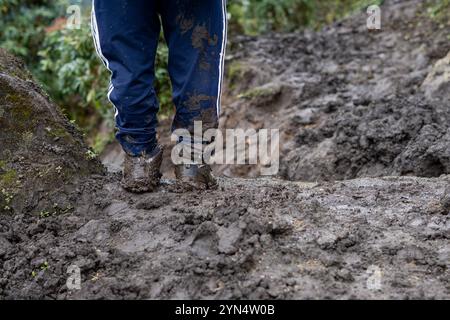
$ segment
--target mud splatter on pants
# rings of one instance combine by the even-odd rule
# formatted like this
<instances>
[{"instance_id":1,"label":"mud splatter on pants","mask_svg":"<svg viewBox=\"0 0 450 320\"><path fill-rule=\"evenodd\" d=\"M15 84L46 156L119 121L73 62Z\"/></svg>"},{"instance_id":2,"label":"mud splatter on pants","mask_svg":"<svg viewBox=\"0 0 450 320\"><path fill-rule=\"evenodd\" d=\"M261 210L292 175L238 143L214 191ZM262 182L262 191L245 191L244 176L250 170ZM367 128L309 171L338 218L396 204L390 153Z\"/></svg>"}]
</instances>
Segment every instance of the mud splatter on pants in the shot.
<instances>
[{"instance_id":1,"label":"mud splatter on pants","mask_svg":"<svg viewBox=\"0 0 450 320\"><path fill-rule=\"evenodd\" d=\"M223 65L226 37L226 0L93 0L92 19L92 31L97 52L112 75L108 97L116 109L117 138L127 154L138 155L144 152L151 152L157 144L156 134L157 116L159 105L153 85L155 78L155 58L160 35L161 25L169 48L169 72L173 88L173 99L176 109L173 125L173 129L183 128L192 130L194 121L202 119L204 127L216 127L218 122L223 72Z\"/></svg>"}]
</instances>

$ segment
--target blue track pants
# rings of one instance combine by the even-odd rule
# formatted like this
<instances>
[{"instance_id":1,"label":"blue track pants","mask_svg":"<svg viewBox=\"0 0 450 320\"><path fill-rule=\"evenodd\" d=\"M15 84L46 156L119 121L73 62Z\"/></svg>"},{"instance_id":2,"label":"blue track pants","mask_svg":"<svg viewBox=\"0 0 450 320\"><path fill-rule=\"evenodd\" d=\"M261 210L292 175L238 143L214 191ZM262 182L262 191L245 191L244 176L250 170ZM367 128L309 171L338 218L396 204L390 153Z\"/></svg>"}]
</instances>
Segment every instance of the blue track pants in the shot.
<instances>
[{"instance_id":1,"label":"blue track pants","mask_svg":"<svg viewBox=\"0 0 450 320\"><path fill-rule=\"evenodd\" d=\"M92 19L92 31L97 52L106 66L112 74L108 96L116 111L117 138L127 153L136 156L146 152L150 153L157 145L156 130L159 105L153 85L155 78L155 58L162 26L169 49L169 72L173 89L173 101L176 108L176 113L173 123L173 129L183 128L192 131L194 121L202 121L204 128L216 127L220 110L220 101L226 40L226 0L93 0Z\"/></svg>"}]
</instances>

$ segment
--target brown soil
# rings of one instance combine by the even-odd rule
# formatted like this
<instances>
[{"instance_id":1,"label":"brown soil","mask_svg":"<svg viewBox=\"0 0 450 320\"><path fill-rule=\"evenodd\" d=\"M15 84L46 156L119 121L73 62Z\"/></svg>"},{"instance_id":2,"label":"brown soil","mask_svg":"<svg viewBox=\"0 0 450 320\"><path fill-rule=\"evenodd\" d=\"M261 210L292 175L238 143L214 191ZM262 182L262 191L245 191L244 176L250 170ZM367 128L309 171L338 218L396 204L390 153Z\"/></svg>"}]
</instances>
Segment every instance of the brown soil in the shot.
<instances>
[{"instance_id":1,"label":"brown soil","mask_svg":"<svg viewBox=\"0 0 450 320\"><path fill-rule=\"evenodd\" d=\"M165 179L156 192L140 195L125 192L120 187L120 173L105 173L95 160L91 160L77 132L34 83L17 61L0 51L0 174L3 192L0 196L0 299L37 298L63 299L166 298L230 299L307 298L449 299L450 295L449 259L450 163L448 88L441 80L446 65L438 62L450 50L447 37L450 27L440 28L421 13L421 1L386 1L383 32L367 33L364 15L357 15L322 31L239 39L233 42L229 63L227 104L222 119L224 127L283 128L282 178L219 178L219 189L205 192L172 193L173 180ZM257 175L258 167L227 167L218 168L224 175L252 177ZM81 290L67 290L68 268L74 265L81 269ZM431 72L437 76L422 85ZM111 167L120 165L111 161Z\"/></svg>"}]
</instances>

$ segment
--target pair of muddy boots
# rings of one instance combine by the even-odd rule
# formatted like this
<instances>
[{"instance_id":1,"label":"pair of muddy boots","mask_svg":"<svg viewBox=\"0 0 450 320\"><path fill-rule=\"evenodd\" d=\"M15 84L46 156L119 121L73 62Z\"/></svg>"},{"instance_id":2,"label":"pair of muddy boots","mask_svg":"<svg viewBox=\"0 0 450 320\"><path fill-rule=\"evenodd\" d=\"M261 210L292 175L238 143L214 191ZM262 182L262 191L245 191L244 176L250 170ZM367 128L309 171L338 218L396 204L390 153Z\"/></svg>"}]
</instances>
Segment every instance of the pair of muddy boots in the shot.
<instances>
[{"instance_id":1,"label":"pair of muddy boots","mask_svg":"<svg viewBox=\"0 0 450 320\"><path fill-rule=\"evenodd\" d=\"M146 154L136 157L126 155L124 165L122 187L128 191L138 193L152 192L159 186L162 175L160 169L163 158L163 147L158 145L151 154ZM204 164L202 165L177 165L175 168L176 183L174 187L180 191L205 190L217 188L217 184L216 180L213 176L209 165Z\"/></svg>"}]
</instances>

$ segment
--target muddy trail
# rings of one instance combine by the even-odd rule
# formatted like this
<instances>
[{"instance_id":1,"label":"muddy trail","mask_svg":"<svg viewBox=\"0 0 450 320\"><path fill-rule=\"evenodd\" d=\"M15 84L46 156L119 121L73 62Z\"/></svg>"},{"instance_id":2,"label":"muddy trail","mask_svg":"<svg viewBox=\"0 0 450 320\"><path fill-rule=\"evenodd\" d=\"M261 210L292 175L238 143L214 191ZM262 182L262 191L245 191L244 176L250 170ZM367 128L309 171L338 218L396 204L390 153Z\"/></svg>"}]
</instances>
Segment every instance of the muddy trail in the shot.
<instances>
[{"instance_id":1,"label":"muddy trail","mask_svg":"<svg viewBox=\"0 0 450 320\"><path fill-rule=\"evenodd\" d=\"M55 299L296 299L301 298L380 299L450 299L449 265L450 159L449 67L450 63L449 25L441 26L427 17L420 1L387 1L383 8L383 31L369 33L366 28L366 15L356 15L321 31L233 39L229 54L227 95L221 124L223 128L282 128L280 177L243 179L257 176L259 168L248 166L225 166L218 168L220 189L205 193L173 193L168 173L157 192L139 195L124 192L119 186L120 174L106 171L84 146L78 133L33 81L20 63L0 49L0 299L36 298ZM66 283L74 267L81 272L81 288L69 290ZM111 154L102 158L110 168L121 165Z\"/></svg>"},{"instance_id":2,"label":"muddy trail","mask_svg":"<svg viewBox=\"0 0 450 320\"><path fill-rule=\"evenodd\" d=\"M450 44L448 40L450 26L435 23L428 18L423 1L388 1L382 9L383 23L381 32L368 32L366 24L367 15L359 14L319 32L305 32L294 34L238 38L233 42L228 63L229 91L233 93L229 98L222 119L224 128L275 128L281 130L281 177L288 180L327 181L391 175L406 175L434 177L450 173L450 116L449 112L450 90L449 80ZM224 166L221 171L229 176L258 176L258 167Z\"/></svg>"}]
</instances>

